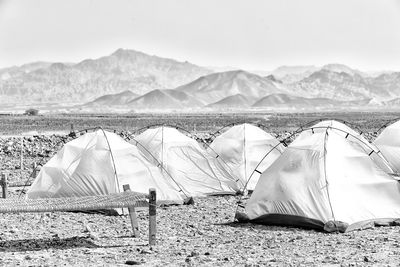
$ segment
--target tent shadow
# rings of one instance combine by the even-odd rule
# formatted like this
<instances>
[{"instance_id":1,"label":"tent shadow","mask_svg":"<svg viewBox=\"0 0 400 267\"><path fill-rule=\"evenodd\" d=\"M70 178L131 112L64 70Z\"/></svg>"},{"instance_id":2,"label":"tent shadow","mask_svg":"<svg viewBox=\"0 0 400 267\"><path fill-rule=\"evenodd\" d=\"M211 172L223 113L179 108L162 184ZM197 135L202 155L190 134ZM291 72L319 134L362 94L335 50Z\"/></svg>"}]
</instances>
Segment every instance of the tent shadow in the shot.
<instances>
[{"instance_id":1,"label":"tent shadow","mask_svg":"<svg viewBox=\"0 0 400 267\"><path fill-rule=\"evenodd\" d=\"M61 239L59 238L29 239L15 240L0 241L0 252L15 252L38 251L48 249L64 250L74 248L101 248L124 247L129 245L119 245L103 246L95 244L89 237L83 237L73 236L75 237L63 238Z\"/></svg>"},{"instance_id":2,"label":"tent shadow","mask_svg":"<svg viewBox=\"0 0 400 267\"><path fill-rule=\"evenodd\" d=\"M276 230L274 231L280 230L287 229L289 228L283 227L275 226L258 224L249 222L245 222L229 221L231 222L228 222L216 223L212 225L219 226L227 226L235 228L262 228L267 229L272 231ZM280 229L277 229L278 228Z\"/></svg>"},{"instance_id":3,"label":"tent shadow","mask_svg":"<svg viewBox=\"0 0 400 267\"><path fill-rule=\"evenodd\" d=\"M245 222L229 221L231 222L217 223L213 224L216 226L227 226L235 228L245 228L249 229L249 228L253 229L266 230L274 232L283 232L281 231L290 232L307 231L324 232L321 230L304 227L287 226L281 225L269 225L250 222Z\"/></svg>"}]
</instances>

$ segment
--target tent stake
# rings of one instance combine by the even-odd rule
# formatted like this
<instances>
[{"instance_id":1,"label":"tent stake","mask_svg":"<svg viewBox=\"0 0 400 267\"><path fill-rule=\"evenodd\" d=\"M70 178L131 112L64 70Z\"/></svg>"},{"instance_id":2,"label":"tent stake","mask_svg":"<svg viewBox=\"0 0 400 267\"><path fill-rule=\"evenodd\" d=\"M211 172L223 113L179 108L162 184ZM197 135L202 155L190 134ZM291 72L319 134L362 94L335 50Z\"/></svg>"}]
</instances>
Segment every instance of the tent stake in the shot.
<instances>
[{"instance_id":1,"label":"tent stake","mask_svg":"<svg viewBox=\"0 0 400 267\"><path fill-rule=\"evenodd\" d=\"M134 206L129 206L128 209L131 223L133 232L133 237L139 237L139 227L138 223L137 216ZM131 191L130 188L129 184L124 184L123 187L124 192Z\"/></svg>"}]
</instances>

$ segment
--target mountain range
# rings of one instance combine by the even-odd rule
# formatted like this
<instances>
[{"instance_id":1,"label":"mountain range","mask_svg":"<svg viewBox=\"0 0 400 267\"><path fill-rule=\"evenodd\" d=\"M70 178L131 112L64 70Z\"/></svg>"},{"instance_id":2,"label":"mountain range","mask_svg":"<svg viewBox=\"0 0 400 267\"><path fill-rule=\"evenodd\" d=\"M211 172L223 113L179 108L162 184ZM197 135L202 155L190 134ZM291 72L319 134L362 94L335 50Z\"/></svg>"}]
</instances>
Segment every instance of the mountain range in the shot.
<instances>
[{"instance_id":1,"label":"mountain range","mask_svg":"<svg viewBox=\"0 0 400 267\"><path fill-rule=\"evenodd\" d=\"M35 105L49 103L69 103L80 110L119 108L138 111L143 110L187 110L216 109L220 110L233 109L294 109L347 107L396 108L400 102L400 72L384 72L377 74L371 74L357 70L341 64L330 64L323 66L282 66L270 72L250 72L227 67L228 71L214 72L215 68L198 66L191 63L149 55L133 50L119 49L110 55L96 59L89 59L76 63L63 63L37 62L15 67L0 69L0 106L13 104Z\"/></svg>"},{"instance_id":2,"label":"mountain range","mask_svg":"<svg viewBox=\"0 0 400 267\"><path fill-rule=\"evenodd\" d=\"M78 103L83 101L87 102L103 95L119 93L128 90L141 95L155 89L162 88L173 88L192 81L200 76L208 74L213 71L187 62L181 62L170 59L152 56L133 50L119 49L110 55L96 59L87 59L75 64L67 63L33 63L31 69L25 66L0 69L0 103L28 103L65 102Z\"/></svg>"}]
</instances>

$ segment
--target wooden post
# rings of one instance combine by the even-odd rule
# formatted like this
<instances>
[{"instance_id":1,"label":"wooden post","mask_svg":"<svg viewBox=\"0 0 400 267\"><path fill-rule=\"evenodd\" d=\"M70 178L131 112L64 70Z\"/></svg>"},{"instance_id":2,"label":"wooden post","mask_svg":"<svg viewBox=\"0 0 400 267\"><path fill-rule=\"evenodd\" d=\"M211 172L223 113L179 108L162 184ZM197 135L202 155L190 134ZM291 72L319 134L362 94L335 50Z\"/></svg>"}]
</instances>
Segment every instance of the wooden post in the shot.
<instances>
[{"instance_id":1,"label":"wooden post","mask_svg":"<svg viewBox=\"0 0 400 267\"><path fill-rule=\"evenodd\" d=\"M129 206L128 209L131 222L133 233L133 237L139 237L139 227L138 223L137 216L134 206ZM131 191L130 188L129 184L125 184L124 186L123 184L123 189L126 193L126 191Z\"/></svg>"},{"instance_id":2,"label":"wooden post","mask_svg":"<svg viewBox=\"0 0 400 267\"><path fill-rule=\"evenodd\" d=\"M7 186L8 188L7 181L7 175L8 174L4 173L3 172L1 180L2 190L2 194L3 198L7 198Z\"/></svg>"},{"instance_id":3,"label":"wooden post","mask_svg":"<svg viewBox=\"0 0 400 267\"><path fill-rule=\"evenodd\" d=\"M156 244L156 191L154 188L150 188L149 191L149 245L151 246Z\"/></svg>"}]
</instances>

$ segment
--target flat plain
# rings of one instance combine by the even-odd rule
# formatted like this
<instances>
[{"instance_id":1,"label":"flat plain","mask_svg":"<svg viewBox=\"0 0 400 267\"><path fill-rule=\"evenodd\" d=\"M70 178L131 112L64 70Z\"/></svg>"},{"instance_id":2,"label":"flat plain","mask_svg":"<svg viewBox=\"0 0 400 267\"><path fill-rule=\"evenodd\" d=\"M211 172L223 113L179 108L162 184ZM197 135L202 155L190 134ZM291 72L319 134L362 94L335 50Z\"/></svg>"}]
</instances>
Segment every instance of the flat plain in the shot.
<instances>
[{"instance_id":1,"label":"flat plain","mask_svg":"<svg viewBox=\"0 0 400 267\"><path fill-rule=\"evenodd\" d=\"M194 205L160 207L157 211L157 245L152 247L147 246L148 220L148 211L139 211L140 238L132 238L129 218L125 216L110 216L99 214L60 212L36 214L32 213L2 214L0 221L0 265L45 266L119 266L127 263L148 266L356 266L400 266L400 227L379 227L342 234L330 234L296 228L233 223L238 197L231 196L195 199ZM159 124L178 125L194 135L207 141L214 132L226 125L238 122L250 122L262 125L281 140L306 123L324 118L345 120L362 132L371 142L382 125L399 117L400 113L359 113L260 113L236 114L232 113L210 114L132 114L128 115L90 114L71 114L31 116L0 115L0 171L9 173L10 182L24 183L28 180L33 162L44 164L66 142L73 138L67 136L72 124L75 131L96 127L115 130L130 135L149 125ZM9 197L23 197L25 187L9 187ZM23 155L23 165L21 166L21 150Z\"/></svg>"},{"instance_id":2,"label":"flat plain","mask_svg":"<svg viewBox=\"0 0 400 267\"><path fill-rule=\"evenodd\" d=\"M243 122L263 124L270 132L288 131L294 130L314 120L327 119L337 119L346 121L365 132L371 132L377 130L386 122L400 117L400 112L321 112L317 113L313 112L307 113L265 113L261 112L259 113L154 113L111 114L48 114L36 116L0 114L0 135L15 135L35 131L39 133L46 132L68 132L72 124L75 130L82 130L95 127L102 127L122 131L128 131L133 132L143 127L160 124L177 125L191 132L212 132L231 123L238 123Z\"/></svg>"}]
</instances>

